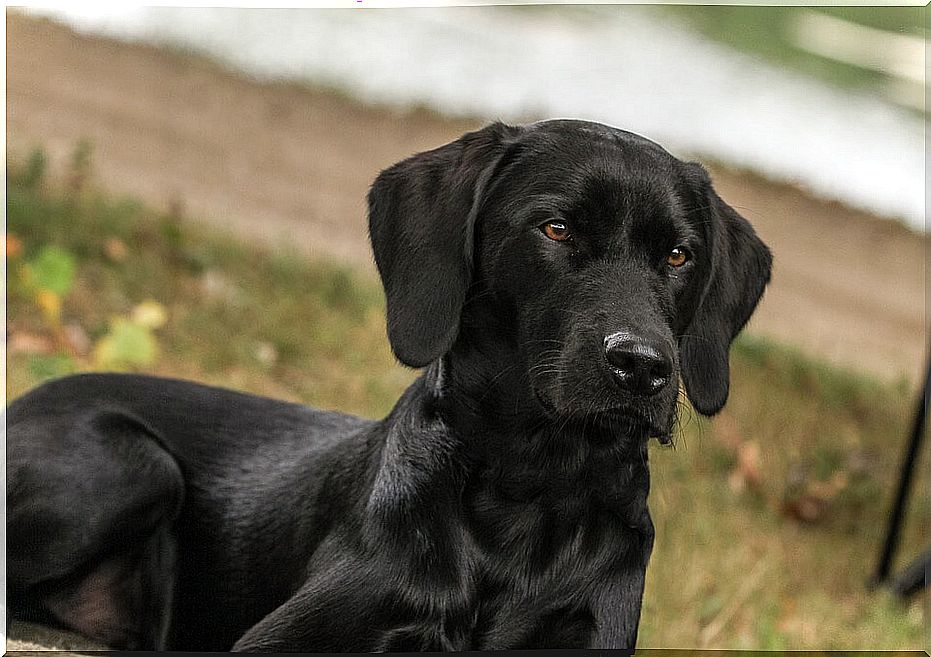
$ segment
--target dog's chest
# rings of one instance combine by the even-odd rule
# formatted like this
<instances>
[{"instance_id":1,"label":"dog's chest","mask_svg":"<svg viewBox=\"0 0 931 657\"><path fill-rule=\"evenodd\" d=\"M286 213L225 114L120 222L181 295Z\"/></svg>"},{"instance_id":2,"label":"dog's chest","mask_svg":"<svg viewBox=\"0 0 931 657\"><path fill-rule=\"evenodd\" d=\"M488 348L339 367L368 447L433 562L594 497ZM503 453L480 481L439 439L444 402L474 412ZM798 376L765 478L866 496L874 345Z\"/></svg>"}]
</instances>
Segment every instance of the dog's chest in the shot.
<instances>
[{"instance_id":1,"label":"dog's chest","mask_svg":"<svg viewBox=\"0 0 931 657\"><path fill-rule=\"evenodd\" d=\"M624 541L627 533L640 527L647 512L646 502L649 489L649 476L645 457L589 449L546 453L518 449L505 456L494 459L475 469L465 489L463 501L468 529L485 556L493 561L512 564L521 571L539 572L551 567L563 556L573 556L580 564L591 566L590 560L605 559L604 551Z\"/></svg>"},{"instance_id":2,"label":"dog's chest","mask_svg":"<svg viewBox=\"0 0 931 657\"><path fill-rule=\"evenodd\" d=\"M494 466L478 473L466 492L466 521L476 550L473 605L468 645L473 649L529 648L586 645L595 625L591 605L604 587L642 562L641 537L649 521L645 500L648 487L644 469L614 462L613 467L601 467L591 463L546 470L511 465L506 471Z\"/></svg>"}]
</instances>

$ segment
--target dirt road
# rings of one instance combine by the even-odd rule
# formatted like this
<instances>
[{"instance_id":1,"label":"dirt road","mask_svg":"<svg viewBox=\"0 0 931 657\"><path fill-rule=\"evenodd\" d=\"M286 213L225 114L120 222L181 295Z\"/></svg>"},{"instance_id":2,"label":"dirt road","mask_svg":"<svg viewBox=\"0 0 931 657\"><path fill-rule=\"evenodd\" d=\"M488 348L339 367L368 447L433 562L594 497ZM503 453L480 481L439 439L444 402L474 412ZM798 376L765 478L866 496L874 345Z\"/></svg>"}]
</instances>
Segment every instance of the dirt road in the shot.
<instances>
[{"instance_id":1,"label":"dirt road","mask_svg":"<svg viewBox=\"0 0 931 657\"><path fill-rule=\"evenodd\" d=\"M208 62L154 48L82 36L52 23L7 13L8 152L15 162L39 144L47 149L54 170L61 171L81 138L92 142L96 177L111 190L139 197L159 208L181 201L188 216L199 217L252 239L296 246L313 257L328 256L372 268L365 231L364 195L376 172L404 156L447 142L480 121L451 120L423 111L402 114L379 108L365 107L340 96L290 85L260 83L235 75ZM927 239L891 222L808 196L799 190L719 168L712 168L719 192L751 220L777 257L774 280L750 328L833 362L890 378L906 376L917 382L923 363L925 346L925 262Z\"/></svg>"}]
</instances>

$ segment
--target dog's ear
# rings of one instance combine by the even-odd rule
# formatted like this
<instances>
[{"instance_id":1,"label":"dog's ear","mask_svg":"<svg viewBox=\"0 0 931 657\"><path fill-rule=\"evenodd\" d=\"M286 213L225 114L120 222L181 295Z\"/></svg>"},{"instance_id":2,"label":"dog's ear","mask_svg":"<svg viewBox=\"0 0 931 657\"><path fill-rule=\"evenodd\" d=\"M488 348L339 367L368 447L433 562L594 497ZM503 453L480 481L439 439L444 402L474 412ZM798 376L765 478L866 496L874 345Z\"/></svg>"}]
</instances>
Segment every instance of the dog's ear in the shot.
<instances>
[{"instance_id":1,"label":"dog's ear","mask_svg":"<svg viewBox=\"0 0 931 657\"><path fill-rule=\"evenodd\" d=\"M370 235L376 263L385 289L387 308L387 333L394 353L401 362L412 367L425 366L449 350L458 335L460 314L472 277L474 224L487 188L502 157L520 129L495 123L439 148L415 155L381 172L368 193Z\"/></svg>"},{"instance_id":2,"label":"dog's ear","mask_svg":"<svg viewBox=\"0 0 931 657\"><path fill-rule=\"evenodd\" d=\"M692 319L679 341L681 371L687 394L694 408L705 416L715 415L725 405L729 390L729 350L732 341L748 321L770 279L772 257L770 251L757 236L749 223L717 195L703 170L704 178L703 186L707 202L711 244L710 274Z\"/></svg>"}]
</instances>

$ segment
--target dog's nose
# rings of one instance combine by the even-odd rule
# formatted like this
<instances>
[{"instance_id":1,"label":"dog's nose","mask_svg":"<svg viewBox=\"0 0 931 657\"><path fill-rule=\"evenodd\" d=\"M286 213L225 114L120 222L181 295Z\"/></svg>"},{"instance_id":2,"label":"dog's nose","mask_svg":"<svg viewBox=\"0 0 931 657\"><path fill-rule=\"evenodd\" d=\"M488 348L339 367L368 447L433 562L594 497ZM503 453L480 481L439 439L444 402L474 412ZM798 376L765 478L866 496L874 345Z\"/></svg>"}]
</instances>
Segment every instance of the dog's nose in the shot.
<instances>
[{"instance_id":1,"label":"dog's nose","mask_svg":"<svg viewBox=\"0 0 931 657\"><path fill-rule=\"evenodd\" d=\"M618 384L628 392L644 395L653 395L659 392L669 381L673 369L671 349L666 342L657 338L653 339L623 331L606 336L604 343L606 356Z\"/></svg>"}]
</instances>

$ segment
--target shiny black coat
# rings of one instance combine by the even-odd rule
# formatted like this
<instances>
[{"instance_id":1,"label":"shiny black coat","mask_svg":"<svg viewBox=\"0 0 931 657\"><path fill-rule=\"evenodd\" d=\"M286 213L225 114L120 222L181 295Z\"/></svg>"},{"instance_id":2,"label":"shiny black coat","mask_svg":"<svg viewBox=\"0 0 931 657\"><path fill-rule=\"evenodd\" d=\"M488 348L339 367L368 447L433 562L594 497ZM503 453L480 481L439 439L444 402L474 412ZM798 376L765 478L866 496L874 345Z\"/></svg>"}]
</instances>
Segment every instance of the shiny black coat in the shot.
<instances>
[{"instance_id":1,"label":"shiny black coat","mask_svg":"<svg viewBox=\"0 0 931 657\"><path fill-rule=\"evenodd\" d=\"M648 510L647 440L673 432L679 376L696 410L713 415L728 398L728 346L752 313L770 275L770 254L747 223L715 194L705 171L630 133L581 121L550 121L518 127L495 124L381 172L369 195L371 239L386 293L388 336L399 361L425 370L382 421L372 421L180 381L128 375L82 375L48 383L14 402L8 410L8 573L13 614L70 627L119 648L265 651L459 650L552 647L633 647L653 532ZM548 223L565 231L553 240Z\"/></svg>"}]
</instances>

